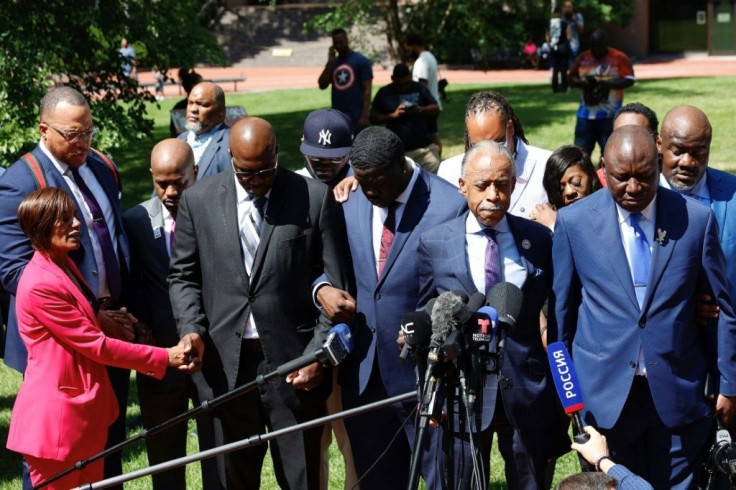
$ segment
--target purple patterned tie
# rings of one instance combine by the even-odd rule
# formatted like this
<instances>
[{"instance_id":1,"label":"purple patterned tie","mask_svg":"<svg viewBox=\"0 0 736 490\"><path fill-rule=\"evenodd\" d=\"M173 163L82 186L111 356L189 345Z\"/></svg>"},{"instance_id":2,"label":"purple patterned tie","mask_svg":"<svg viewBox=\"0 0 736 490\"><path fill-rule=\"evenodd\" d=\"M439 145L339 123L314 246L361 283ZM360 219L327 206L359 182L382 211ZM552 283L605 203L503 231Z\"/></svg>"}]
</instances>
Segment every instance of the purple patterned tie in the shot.
<instances>
[{"instance_id":1,"label":"purple patterned tie","mask_svg":"<svg viewBox=\"0 0 736 490\"><path fill-rule=\"evenodd\" d=\"M488 240L485 253L485 291L486 293L495 285L501 281L500 255L496 238L497 234L496 230L489 228L484 228L483 232Z\"/></svg>"},{"instance_id":2,"label":"purple patterned tie","mask_svg":"<svg viewBox=\"0 0 736 490\"><path fill-rule=\"evenodd\" d=\"M80 175L78 169L69 169L87 204L93 219L93 226L99 240L102 251L109 292L112 298L117 301L120 297L122 290L122 278L119 264L104 214L92 192Z\"/></svg>"}]
</instances>

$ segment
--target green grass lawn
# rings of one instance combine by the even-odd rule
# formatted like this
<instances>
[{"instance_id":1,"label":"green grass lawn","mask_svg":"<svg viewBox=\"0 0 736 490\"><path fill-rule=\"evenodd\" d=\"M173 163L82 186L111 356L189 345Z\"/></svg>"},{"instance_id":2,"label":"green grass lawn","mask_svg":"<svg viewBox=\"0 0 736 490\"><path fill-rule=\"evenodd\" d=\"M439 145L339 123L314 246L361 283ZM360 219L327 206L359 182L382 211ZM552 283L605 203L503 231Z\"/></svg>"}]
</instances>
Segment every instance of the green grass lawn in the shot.
<instances>
[{"instance_id":1,"label":"green grass lawn","mask_svg":"<svg viewBox=\"0 0 736 490\"><path fill-rule=\"evenodd\" d=\"M483 89L497 89L509 98L519 116L531 144L552 150L564 144L572 144L578 98L577 92L553 96L548 85L535 84L499 85L452 85L448 88L450 97L439 120L441 138L444 144L444 158L463 152L463 119L465 102L473 92ZM728 171L736 171L736 141L725 135L734 134L733 106L724 102L724 95L736 90L736 77L721 77L639 81L626 91L625 102L639 101L653 108L661 121L667 111L675 105L686 103L700 107L709 117L714 130L710 165ZM228 105L243 105L250 115L263 117L273 124L280 144L280 165L295 169L304 165L299 146L303 122L308 111L329 106L329 91L310 89L226 95ZM150 113L155 119L156 125L153 138L131 142L127 148L111 152L120 169L124 184L123 207L127 208L151 196L151 184L148 170L150 150L156 142L168 136L168 112L178 99L173 99L150 105ZM21 381L20 375L0 364L0 438L6 441L13 400ZM0 488L20 488L20 456L1 447L0 452ZM142 442L124 453L126 473L147 466L144 446ZM331 488L342 488L343 472L341 459L334 443L331 449ZM128 420L132 435L138 432L139 410L134 382L131 384ZM495 449L492 458L492 475L491 488L505 488L500 454ZM576 458L570 453L558 462L555 481L578 470ZM201 488L198 464L190 464L187 471L190 488ZM262 488L271 489L277 487L268 459L264 472ZM125 489L151 489L150 477L127 483ZM190 435L188 445L189 454L197 451L196 436ZM592 158L597 162L597 151Z\"/></svg>"}]
</instances>

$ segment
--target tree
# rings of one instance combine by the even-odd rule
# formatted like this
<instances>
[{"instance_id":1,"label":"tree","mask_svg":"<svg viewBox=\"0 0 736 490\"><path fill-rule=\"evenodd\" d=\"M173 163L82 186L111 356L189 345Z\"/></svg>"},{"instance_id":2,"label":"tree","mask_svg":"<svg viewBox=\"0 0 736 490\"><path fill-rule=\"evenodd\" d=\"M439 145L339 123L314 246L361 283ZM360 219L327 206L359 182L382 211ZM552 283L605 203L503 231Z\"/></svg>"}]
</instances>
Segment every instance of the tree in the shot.
<instances>
[{"instance_id":1,"label":"tree","mask_svg":"<svg viewBox=\"0 0 736 490\"><path fill-rule=\"evenodd\" d=\"M549 16L552 0L427 0L420 2L389 0L372 1L368 0L345 0L332 11L316 17L307 25L308 29L328 31L338 27L353 26L358 28L358 38L361 32L380 32L385 37L388 47L387 54L392 62L407 61L400 41L405 32L420 32L426 37L429 47L439 59L452 64L463 64L471 61L471 49L476 49L482 57L494 48L522 46L528 36L541 43ZM625 25L631 20L634 11L633 0L576 0L574 7L585 15L587 32L606 23ZM381 53L371 53L375 62L381 57Z\"/></svg>"},{"instance_id":2,"label":"tree","mask_svg":"<svg viewBox=\"0 0 736 490\"><path fill-rule=\"evenodd\" d=\"M146 102L153 100L152 95L124 77L118 52L121 38L126 37L136 50L138 66L158 66L164 69L174 66L193 66L196 62L224 60L216 41L206 28L210 18L204 9L204 0L132 0L117 2L97 1L29 0L6 0L0 4L0 24L7 27L0 32L0 163L6 166L16 160L21 153L33 147L38 139L38 105L43 94L55 83L69 84L84 93L90 99L94 121L102 130L94 144L101 149L117 147L130 140L150 135L154 122L146 116Z\"/></svg>"}]
</instances>

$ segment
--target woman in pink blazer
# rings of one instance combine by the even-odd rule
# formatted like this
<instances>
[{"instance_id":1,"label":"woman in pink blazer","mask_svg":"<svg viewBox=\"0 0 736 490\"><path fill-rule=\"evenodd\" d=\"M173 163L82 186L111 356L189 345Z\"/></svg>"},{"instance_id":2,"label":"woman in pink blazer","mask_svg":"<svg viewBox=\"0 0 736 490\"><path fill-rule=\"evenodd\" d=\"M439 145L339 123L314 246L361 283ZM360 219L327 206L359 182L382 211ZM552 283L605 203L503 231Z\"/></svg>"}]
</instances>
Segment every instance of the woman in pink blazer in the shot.
<instances>
[{"instance_id":1,"label":"woman in pink blazer","mask_svg":"<svg viewBox=\"0 0 736 490\"><path fill-rule=\"evenodd\" d=\"M169 365L188 372L195 372L201 364L202 345L192 345L189 338L183 338L177 346L167 349L130 343L106 337L100 329L97 318L96 299L67 253L80 247L80 223L77 219L74 203L65 191L57 188L45 188L29 195L18 208L19 226L29 238L35 251L31 261L27 264L17 287L16 304L19 330L28 350L28 367L14 406L10 425L7 447L24 455L29 465L32 484L36 485L104 449L108 426L117 418L117 402L105 369L106 365L136 370L160 379ZM44 488L66 489L101 480L103 476L103 459L80 469Z\"/></svg>"}]
</instances>

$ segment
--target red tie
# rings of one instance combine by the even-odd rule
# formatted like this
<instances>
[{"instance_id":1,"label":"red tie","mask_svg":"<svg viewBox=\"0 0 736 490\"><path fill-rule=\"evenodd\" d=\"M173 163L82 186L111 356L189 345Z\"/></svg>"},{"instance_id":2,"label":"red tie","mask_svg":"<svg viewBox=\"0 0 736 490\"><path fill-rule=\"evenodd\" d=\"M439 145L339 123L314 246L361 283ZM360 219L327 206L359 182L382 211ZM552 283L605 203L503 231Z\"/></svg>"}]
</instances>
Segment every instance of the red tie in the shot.
<instances>
[{"instance_id":1,"label":"red tie","mask_svg":"<svg viewBox=\"0 0 736 490\"><path fill-rule=\"evenodd\" d=\"M395 235L395 224L396 218L395 214L398 203L393 201L392 203L388 205L388 214L383 224L378 261L378 277L382 276L381 275Z\"/></svg>"}]
</instances>

